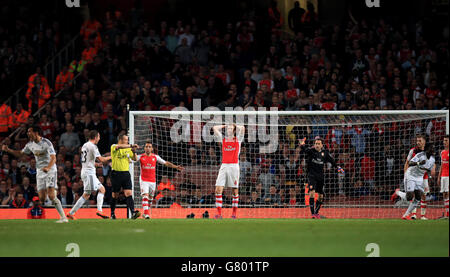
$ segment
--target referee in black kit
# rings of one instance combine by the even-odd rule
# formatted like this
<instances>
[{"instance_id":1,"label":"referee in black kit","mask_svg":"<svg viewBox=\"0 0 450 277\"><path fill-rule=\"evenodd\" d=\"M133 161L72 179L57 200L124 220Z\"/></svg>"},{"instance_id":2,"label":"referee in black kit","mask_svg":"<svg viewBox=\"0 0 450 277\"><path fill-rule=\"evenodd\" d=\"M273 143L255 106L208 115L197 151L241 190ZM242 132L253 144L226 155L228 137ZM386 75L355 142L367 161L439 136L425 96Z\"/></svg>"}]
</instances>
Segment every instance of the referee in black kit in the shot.
<instances>
[{"instance_id":1,"label":"referee in black kit","mask_svg":"<svg viewBox=\"0 0 450 277\"><path fill-rule=\"evenodd\" d=\"M306 153L306 159L309 191L310 203L310 207L312 218L317 219L323 218L319 214L320 207L323 203L323 198L324 194L323 190L324 184L324 165L329 162L337 169L339 173L344 174L344 170L336 164L335 160L331 156L328 150L324 149L323 144L323 139L317 136L314 141L314 146L308 149L305 144L306 138L300 139L301 153ZM317 201L315 204L314 197L316 191L319 195Z\"/></svg>"},{"instance_id":2,"label":"referee in black kit","mask_svg":"<svg viewBox=\"0 0 450 277\"><path fill-rule=\"evenodd\" d=\"M116 202L122 187L126 198L127 210L127 218L130 211L132 219L137 219L141 215L140 211L134 210L134 201L132 195L132 183L129 168L130 159L136 161L137 157L135 150L140 147L137 145L132 145L128 144L128 136L124 134L120 134L118 137L118 144L113 144L111 147L112 166L111 179L112 186L111 213L111 219L116 219L115 210Z\"/></svg>"}]
</instances>

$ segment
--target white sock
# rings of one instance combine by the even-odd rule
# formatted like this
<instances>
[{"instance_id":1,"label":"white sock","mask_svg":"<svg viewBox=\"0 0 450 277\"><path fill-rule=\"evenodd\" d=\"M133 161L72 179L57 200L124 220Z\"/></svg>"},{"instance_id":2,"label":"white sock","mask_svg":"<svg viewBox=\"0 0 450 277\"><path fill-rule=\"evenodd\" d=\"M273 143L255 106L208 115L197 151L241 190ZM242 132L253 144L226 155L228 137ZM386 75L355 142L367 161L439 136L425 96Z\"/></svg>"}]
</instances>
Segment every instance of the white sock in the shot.
<instances>
[{"instance_id":1,"label":"white sock","mask_svg":"<svg viewBox=\"0 0 450 277\"><path fill-rule=\"evenodd\" d=\"M398 191L396 192L397 194L402 200L406 200L406 193L401 191Z\"/></svg>"},{"instance_id":2,"label":"white sock","mask_svg":"<svg viewBox=\"0 0 450 277\"><path fill-rule=\"evenodd\" d=\"M446 213L446 216L450 215L449 214L449 198L445 198L447 199L444 199L444 205Z\"/></svg>"},{"instance_id":3,"label":"white sock","mask_svg":"<svg viewBox=\"0 0 450 277\"><path fill-rule=\"evenodd\" d=\"M409 216L407 215L411 214L412 211L415 210L416 206L420 203L420 201L415 199L411 202L410 202L409 206L405 214L403 215L405 216Z\"/></svg>"},{"instance_id":4,"label":"white sock","mask_svg":"<svg viewBox=\"0 0 450 277\"><path fill-rule=\"evenodd\" d=\"M427 205L427 201L425 201L421 200L420 205L421 203L421 215L422 217L425 216L426 212Z\"/></svg>"},{"instance_id":5,"label":"white sock","mask_svg":"<svg viewBox=\"0 0 450 277\"><path fill-rule=\"evenodd\" d=\"M97 210L101 212L102 212L103 201L104 199L104 194L100 192L98 192L97 195Z\"/></svg>"},{"instance_id":6,"label":"white sock","mask_svg":"<svg viewBox=\"0 0 450 277\"><path fill-rule=\"evenodd\" d=\"M78 209L79 209L84 205L85 201L86 201L84 197L81 196L76 203L69 213L72 215L74 215Z\"/></svg>"},{"instance_id":7,"label":"white sock","mask_svg":"<svg viewBox=\"0 0 450 277\"><path fill-rule=\"evenodd\" d=\"M145 195L142 199L142 203L144 214L147 214L147 210L149 210L149 200Z\"/></svg>"},{"instance_id":8,"label":"white sock","mask_svg":"<svg viewBox=\"0 0 450 277\"><path fill-rule=\"evenodd\" d=\"M64 213L64 209L63 211L62 205L60 201L56 196L52 201L52 202L59 214L61 219L67 218L66 217Z\"/></svg>"}]
</instances>

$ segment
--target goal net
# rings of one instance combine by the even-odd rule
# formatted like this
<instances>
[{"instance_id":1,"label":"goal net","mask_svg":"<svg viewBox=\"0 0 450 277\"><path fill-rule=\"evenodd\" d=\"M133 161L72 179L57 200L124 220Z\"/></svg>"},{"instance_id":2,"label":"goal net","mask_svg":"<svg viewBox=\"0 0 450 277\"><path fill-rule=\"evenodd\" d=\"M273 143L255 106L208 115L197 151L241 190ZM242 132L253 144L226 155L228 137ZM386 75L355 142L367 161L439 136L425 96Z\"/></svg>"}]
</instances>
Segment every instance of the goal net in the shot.
<instances>
[{"instance_id":1,"label":"goal net","mask_svg":"<svg viewBox=\"0 0 450 277\"><path fill-rule=\"evenodd\" d=\"M439 170L440 152L443 148L443 138L448 132L448 111L395 111L291 112L270 110L185 111L178 108L169 112L161 111L131 111L129 118L130 142L140 145L139 154L143 154L145 142L150 141L156 154L166 161L183 166L184 170L180 171L158 164L156 169L157 187L151 207L151 217L156 218L212 217L216 214L215 201L215 183L221 163L221 144L214 138L212 126L235 123L245 126L245 137L240 150L239 203L238 218L311 218L309 203L316 200L309 197L305 155L299 151L299 140L305 138L307 146L312 146L316 137L323 138L325 148L346 173L340 174L329 164L325 165L324 199L320 214L330 218L400 218L408 203L392 196L397 188L403 189L404 166L409 150L415 146L417 134L426 134L428 141L434 143L436 151L436 174L429 178L430 191L427 196L427 215L436 217L442 214L442 195L436 181ZM133 163L131 167L135 202L137 207L142 207L140 188L140 163ZM223 195L223 215L228 218L231 214L232 196L230 188L225 188Z\"/></svg>"}]
</instances>

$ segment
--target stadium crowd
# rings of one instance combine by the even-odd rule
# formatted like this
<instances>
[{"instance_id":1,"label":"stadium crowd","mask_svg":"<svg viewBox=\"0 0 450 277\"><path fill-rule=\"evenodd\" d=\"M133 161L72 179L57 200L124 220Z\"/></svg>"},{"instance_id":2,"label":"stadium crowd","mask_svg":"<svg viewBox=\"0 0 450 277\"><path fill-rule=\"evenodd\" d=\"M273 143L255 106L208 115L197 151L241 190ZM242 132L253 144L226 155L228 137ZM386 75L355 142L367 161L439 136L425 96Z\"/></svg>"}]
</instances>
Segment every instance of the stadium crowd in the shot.
<instances>
[{"instance_id":1,"label":"stadium crowd","mask_svg":"<svg viewBox=\"0 0 450 277\"><path fill-rule=\"evenodd\" d=\"M227 107L273 107L288 111L403 110L433 110L448 109L449 105L446 69L448 65L448 34L431 38L426 34L421 21L416 22L415 32L405 24L395 26L383 19L375 21L348 19L340 25L323 25L317 19L313 6L309 6L303 14L292 13L294 34L281 31L280 14L274 2L267 11L272 26L262 32L251 9L237 21L221 22L193 19L162 22L154 26L135 15L133 20L117 11L97 20L92 18L85 23L81 31L88 50L81 59L87 61L81 68L65 68L82 72L72 85L48 89L47 97L31 97L12 111L4 103L0 108L0 135L4 138L3 143L14 149L21 149L27 141L26 127L36 123L43 129L43 136L51 140L57 152L59 198L64 206L74 204L82 193L81 170L79 150L91 129L101 132L100 153L108 154L110 145L117 142L117 135L125 129L127 120L126 106L130 104L130 110L170 110L176 107L185 107L192 110L194 99L201 99L202 107L216 106L223 110ZM310 141L317 136L323 137L326 146L346 172L345 177L328 173L328 183L341 184L328 187L328 196L342 195L350 199L366 195L375 195L386 200L403 179L403 165L412 143L412 134L425 133L438 145L445 132L445 123L435 120L404 123L342 125L332 128L314 127L280 127L280 143L276 154L260 156L253 144L244 143L241 155L241 204L285 206L304 204L304 162L295 141L306 136ZM0 26L0 81L3 89L13 80L25 83L37 72L45 59L54 53L61 36L57 22L37 31L18 21L13 31ZM36 165L33 159L17 159L2 152L0 164L0 202L13 208L26 207L36 193ZM154 143L159 155L188 166L213 166L220 164L220 150L217 145L202 143L186 143L177 146L166 139L169 126L155 134ZM158 189L157 206L177 203L183 206L195 204L214 204L214 195L205 194L201 187L186 181L176 187L171 183L173 172L161 168L158 176L163 176ZM106 165L96 172L106 189L105 205L111 197L110 167ZM25 111L32 113L46 102L50 102L37 117L27 116L19 121L13 117ZM36 83L46 78L33 78ZM59 97L54 97L54 93L61 90ZM18 128L14 136L6 137ZM225 203L231 204L231 199L224 199ZM119 203L125 203L123 194ZM93 195L90 204L96 204Z\"/></svg>"}]
</instances>

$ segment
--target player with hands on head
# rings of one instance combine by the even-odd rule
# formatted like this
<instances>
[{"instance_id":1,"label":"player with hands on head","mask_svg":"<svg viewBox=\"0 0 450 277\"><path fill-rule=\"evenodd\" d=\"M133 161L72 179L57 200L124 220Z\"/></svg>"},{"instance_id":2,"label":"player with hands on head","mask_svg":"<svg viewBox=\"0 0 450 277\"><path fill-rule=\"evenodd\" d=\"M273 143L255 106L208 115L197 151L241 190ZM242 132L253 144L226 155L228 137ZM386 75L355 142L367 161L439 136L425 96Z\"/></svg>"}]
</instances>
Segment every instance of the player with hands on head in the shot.
<instances>
[{"instance_id":1,"label":"player with hands on head","mask_svg":"<svg viewBox=\"0 0 450 277\"><path fill-rule=\"evenodd\" d=\"M313 219L319 219L323 217L319 215L319 211L323 203L324 195L323 186L324 188L324 165L327 163L331 163L333 167L335 167L340 174L345 174L344 170L339 166L337 164L328 151L329 150L324 149L323 141L320 137L316 137L314 141L314 146L310 148L307 148L306 143L306 137L299 140L299 145L301 149L301 153L306 153L306 160L307 170L310 201L310 209ZM316 191L318 194L318 198L315 204L314 197Z\"/></svg>"},{"instance_id":2,"label":"player with hands on head","mask_svg":"<svg viewBox=\"0 0 450 277\"><path fill-rule=\"evenodd\" d=\"M96 159L102 163L105 163L111 160L111 157L104 157L100 155L97 145L100 139L99 131L93 130L89 132L89 141L82 146L81 153L81 161L82 167L81 174L81 178L83 182L84 190L83 195L78 200L71 210L66 216L70 219L75 220L75 214L84 204L89 198L91 194L97 191L97 210L96 215L105 219L110 218L103 213L102 209L105 191L105 187L101 184L96 175L96 166L101 165L101 164L96 163Z\"/></svg>"},{"instance_id":3,"label":"player with hands on head","mask_svg":"<svg viewBox=\"0 0 450 277\"><path fill-rule=\"evenodd\" d=\"M224 187L232 187L232 218L236 219L239 200L239 176L240 172L239 165L239 156L242 142L245 135L245 127L241 125L231 124L225 125L217 125L212 128L217 141L221 143L222 153L222 162L215 185L216 186L215 193L217 213L215 217L217 219L222 219L222 206L223 200L222 196ZM225 128L225 138L223 138L221 130Z\"/></svg>"},{"instance_id":4,"label":"player with hands on head","mask_svg":"<svg viewBox=\"0 0 450 277\"><path fill-rule=\"evenodd\" d=\"M61 217L56 223L62 223L69 222L65 215L60 200L56 197L57 183L56 153L52 144L47 138L42 137L42 129L38 126L34 125L28 129L27 134L29 141L22 150L14 150L5 145L2 145L2 150L19 158L25 155L34 155L36 162L37 173L36 178L38 194L40 202L43 205L47 196L55 207Z\"/></svg>"},{"instance_id":5,"label":"player with hands on head","mask_svg":"<svg viewBox=\"0 0 450 277\"><path fill-rule=\"evenodd\" d=\"M180 171L184 170L183 166L175 165L170 162L163 160L160 156L153 153L153 145L150 141L146 141L144 148L144 154L138 155L137 160L140 164L140 186L141 190L143 211L144 211L143 216L146 219L150 219L149 208L152 204L154 195L156 188L156 164L159 163L168 167L176 169Z\"/></svg>"}]
</instances>

